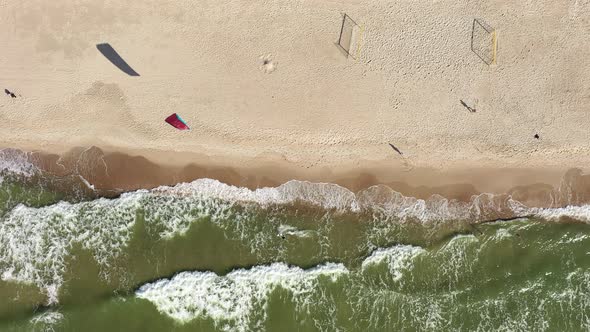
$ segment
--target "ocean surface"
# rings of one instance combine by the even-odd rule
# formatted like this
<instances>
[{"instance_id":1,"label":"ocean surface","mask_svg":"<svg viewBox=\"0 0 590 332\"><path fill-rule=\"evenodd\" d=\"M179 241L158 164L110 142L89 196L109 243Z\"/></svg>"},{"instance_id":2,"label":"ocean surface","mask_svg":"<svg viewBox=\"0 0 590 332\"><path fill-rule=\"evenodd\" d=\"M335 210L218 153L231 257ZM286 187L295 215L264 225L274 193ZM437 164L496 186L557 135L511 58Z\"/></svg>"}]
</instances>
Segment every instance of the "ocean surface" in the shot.
<instances>
[{"instance_id":1,"label":"ocean surface","mask_svg":"<svg viewBox=\"0 0 590 332\"><path fill-rule=\"evenodd\" d=\"M0 331L474 331L590 331L590 207L530 208L508 198L499 199L484 193L466 204L437 197L425 201L403 196L384 186L375 186L355 194L337 185L292 181L278 187L253 190L230 186L210 179L126 193L114 198L100 198L85 179L75 176L56 178L39 171L25 160L3 160L0 182ZM500 209L504 220L494 219Z\"/></svg>"}]
</instances>

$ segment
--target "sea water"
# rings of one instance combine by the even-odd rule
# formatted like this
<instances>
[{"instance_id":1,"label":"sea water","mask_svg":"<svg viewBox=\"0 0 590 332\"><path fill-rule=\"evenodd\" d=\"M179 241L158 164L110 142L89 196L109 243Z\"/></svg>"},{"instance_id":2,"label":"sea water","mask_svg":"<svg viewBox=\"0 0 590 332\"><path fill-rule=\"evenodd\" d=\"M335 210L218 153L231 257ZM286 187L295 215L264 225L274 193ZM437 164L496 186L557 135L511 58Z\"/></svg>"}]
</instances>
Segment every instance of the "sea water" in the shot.
<instances>
[{"instance_id":1,"label":"sea water","mask_svg":"<svg viewBox=\"0 0 590 332\"><path fill-rule=\"evenodd\" d=\"M211 179L126 193L111 199L97 197L89 187L75 177L57 179L31 168L24 162L3 168L0 194L0 331L445 331L590 331L590 208L582 206L557 209L532 209L508 198L499 205L490 195L481 195L466 203L435 197L426 201L404 196L380 185L355 194L337 185L292 181L278 187L253 190L226 185ZM510 209L512 220L493 222L494 211Z\"/></svg>"}]
</instances>

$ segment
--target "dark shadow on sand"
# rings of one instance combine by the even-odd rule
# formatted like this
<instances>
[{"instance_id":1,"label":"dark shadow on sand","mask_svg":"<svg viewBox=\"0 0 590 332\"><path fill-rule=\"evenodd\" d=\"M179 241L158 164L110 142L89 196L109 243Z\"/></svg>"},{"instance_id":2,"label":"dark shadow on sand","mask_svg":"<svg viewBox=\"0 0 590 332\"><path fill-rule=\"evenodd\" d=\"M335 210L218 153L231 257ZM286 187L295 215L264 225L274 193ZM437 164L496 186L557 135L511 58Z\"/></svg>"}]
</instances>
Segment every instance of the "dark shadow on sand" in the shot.
<instances>
[{"instance_id":1,"label":"dark shadow on sand","mask_svg":"<svg viewBox=\"0 0 590 332\"><path fill-rule=\"evenodd\" d=\"M131 76L140 76L133 68L132 69L113 48L110 44L106 43L98 44L96 46L99 51L112 63L116 66L122 71Z\"/></svg>"}]
</instances>

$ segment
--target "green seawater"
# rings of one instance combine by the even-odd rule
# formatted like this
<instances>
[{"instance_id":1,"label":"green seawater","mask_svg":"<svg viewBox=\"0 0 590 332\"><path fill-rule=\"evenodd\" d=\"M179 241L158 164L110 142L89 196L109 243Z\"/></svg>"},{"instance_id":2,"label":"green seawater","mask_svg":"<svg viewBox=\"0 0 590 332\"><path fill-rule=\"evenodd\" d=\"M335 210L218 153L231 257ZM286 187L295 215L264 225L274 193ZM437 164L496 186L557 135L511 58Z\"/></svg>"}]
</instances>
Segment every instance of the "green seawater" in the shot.
<instances>
[{"instance_id":1,"label":"green seawater","mask_svg":"<svg viewBox=\"0 0 590 332\"><path fill-rule=\"evenodd\" d=\"M201 197L196 193L182 195L142 191L111 199L97 198L82 190L63 190L63 186L49 186L46 182L5 177L0 190L0 331L590 331L590 225L579 222L551 222L541 219L525 218L474 225L461 221L427 222L399 220L383 211L340 211L302 203L270 205Z\"/></svg>"}]
</instances>

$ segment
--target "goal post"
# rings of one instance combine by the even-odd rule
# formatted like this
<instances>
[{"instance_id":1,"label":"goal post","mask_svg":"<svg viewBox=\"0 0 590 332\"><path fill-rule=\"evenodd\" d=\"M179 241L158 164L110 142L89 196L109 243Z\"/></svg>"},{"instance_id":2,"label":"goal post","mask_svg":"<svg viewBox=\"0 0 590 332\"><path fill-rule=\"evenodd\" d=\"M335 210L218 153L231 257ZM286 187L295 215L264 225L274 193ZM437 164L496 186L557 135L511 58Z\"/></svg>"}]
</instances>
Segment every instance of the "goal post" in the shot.
<instances>
[{"instance_id":1,"label":"goal post","mask_svg":"<svg viewBox=\"0 0 590 332\"><path fill-rule=\"evenodd\" d=\"M482 61L488 65L495 65L497 62L497 33L496 29L490 26L481 19L474 19L472 24L471 45L471 49Z\"/></svg>"},{"instance_id":2,"label":"goal post","mask_svg":"<svg viewBox=\"0 0 590 332\"><path fill-rule=\"evenodd\" d=\"M345 54L347 57L349 56L356 60L359 57L360 53L361 42L363 29L348 15L345 12L342 16L342 23L340 28L340 32L338 40L336 44Z\"/></svg>"}]
</instances>

